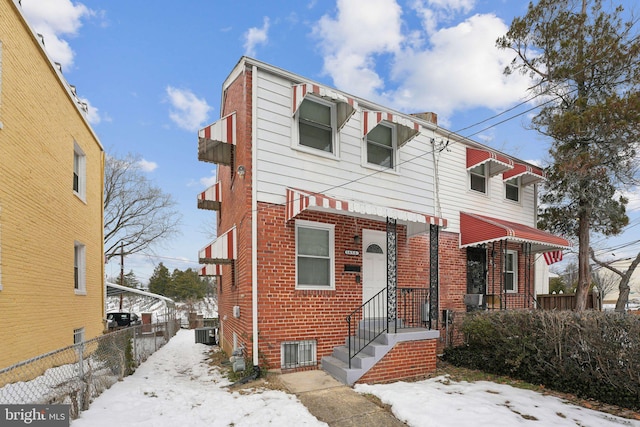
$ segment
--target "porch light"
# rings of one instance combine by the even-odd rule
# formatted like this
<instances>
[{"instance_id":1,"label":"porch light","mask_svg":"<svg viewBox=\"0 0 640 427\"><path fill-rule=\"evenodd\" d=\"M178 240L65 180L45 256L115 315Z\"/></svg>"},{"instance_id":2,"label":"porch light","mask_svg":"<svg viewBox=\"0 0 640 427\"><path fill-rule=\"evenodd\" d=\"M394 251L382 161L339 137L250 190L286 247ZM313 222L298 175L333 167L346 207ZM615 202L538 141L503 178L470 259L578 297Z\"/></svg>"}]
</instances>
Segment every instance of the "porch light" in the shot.
<instances>
[{"instance_id":1,"label":"porch light","mask_svg":"<svg viewBox=\"0 0 640 427\"><path fill-rule=\"evenodd\" d=\"M245 174L246 174L246 170L244 166L243 165L239 165L241 166L238 166L237 173L240 178L244 178Z\"/></svg>"},{"instance_id":2,"label":"porch light","mask_svg":"<svg viewBox=\"0 0 640 427\"><path fill-rule=\"evenodd\" d=\"M360 242L360 236L358 235L354 235L353 239L355 244L359 244Z\"/></svg>"}]
</instances>

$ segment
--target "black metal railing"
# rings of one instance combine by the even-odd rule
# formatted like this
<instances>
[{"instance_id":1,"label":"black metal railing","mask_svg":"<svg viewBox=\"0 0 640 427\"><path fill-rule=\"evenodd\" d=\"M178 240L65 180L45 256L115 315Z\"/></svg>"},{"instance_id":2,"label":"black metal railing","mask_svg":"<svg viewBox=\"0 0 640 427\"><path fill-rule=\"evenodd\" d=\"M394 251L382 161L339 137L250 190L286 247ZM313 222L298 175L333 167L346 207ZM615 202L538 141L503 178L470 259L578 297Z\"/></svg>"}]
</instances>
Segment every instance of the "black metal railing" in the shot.
<instances>
[{"instance_id":1,"label":"black metal railing","mask_svg":"<svg viewBox=\"0 0 640 427\"><path fill-rule=\"evenodd\" d=\"M400 322L400 327L405 328L427 328L431 329L431 320L429 315L430 311L429 300L429 288L398 288L398 318Z\"/></svg>"},{"instance_id":2,"label":"black metal railing","mask_svg":"<svg viewBox=\"0 0 640 427\"><path fill-rule=\"evenodd\" d=\"M387 289L385 288L348 315L346 317L348 328L349 369L352 359L379 336L388 331L390 323L398 328L431 328L431 323L429 312L429 288L397 288L397 319L388 319Z\"/></svg>"}]
</instances>

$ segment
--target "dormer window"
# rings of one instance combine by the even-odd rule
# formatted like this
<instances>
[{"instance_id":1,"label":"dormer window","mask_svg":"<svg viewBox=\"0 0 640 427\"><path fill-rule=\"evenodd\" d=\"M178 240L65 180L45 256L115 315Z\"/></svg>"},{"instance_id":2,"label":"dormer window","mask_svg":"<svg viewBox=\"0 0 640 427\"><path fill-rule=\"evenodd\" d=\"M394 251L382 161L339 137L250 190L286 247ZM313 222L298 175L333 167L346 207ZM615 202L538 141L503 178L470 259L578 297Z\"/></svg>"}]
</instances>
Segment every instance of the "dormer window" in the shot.
<instances>
[{"instance_id":1,"label":"dormer window","mask_svg":"<svg viewBox=\"0 0 640 427\"><path fill-rule=\"evenodd\" d=\"M367 163L385 168L394 169L396 165L395 157L396 147L396 135L394 126L380 123L366 135L366 149Z\"/></svg>"},{"instance_id":2,"label":"dormer window","mask_svg":"<svg viewBox=\"0 0 640 427\"><path fill-rule=\"evenodd\" d=\"M481 164L474 167L469 170L470 174L470 186L471 190L477 191L482 193L486 193L486 171L485 164Z\"/></svg>"}]
</instances>

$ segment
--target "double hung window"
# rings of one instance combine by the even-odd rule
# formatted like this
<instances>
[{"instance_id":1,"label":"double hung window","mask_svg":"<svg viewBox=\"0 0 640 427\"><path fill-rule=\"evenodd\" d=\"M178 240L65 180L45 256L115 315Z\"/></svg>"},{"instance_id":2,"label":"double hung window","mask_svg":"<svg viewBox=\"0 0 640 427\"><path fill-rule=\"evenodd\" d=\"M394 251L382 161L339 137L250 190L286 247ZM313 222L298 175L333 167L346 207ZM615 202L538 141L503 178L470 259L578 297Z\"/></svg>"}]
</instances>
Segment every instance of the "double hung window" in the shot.
<instances>
[{"instance_id":1,"label":"double hung window","mask_svg":"<svg viewBox=\"0 0 640 427\"><path fill-rule=\"evenodd\" d=\"M518 267L517 252L510 250L506 252L505 263L505 288L506 292L511 293L516 293L518 290Z\"/></svg>"},{"instance_id":2,"label":"double hung window","mask_svg":"<svg viewBox=\"0 0 640 427\"><path fill-rule=\"evenodd\" d=\"M296 223L296 288L329 289L335 289L334 266L334 225L298 220Z\"/></svg>"},{"instance_id":3,"label":"double hung window","mask_svg":"<svg viewBox=\"0 0 640 427\"><path fill-rule=\"evenodd\" d=\"M484 164L481 164L470 169L470 186L471 190L478 191L476 192L486 193L486 169Z\"/></svg>"},{"instance_id":4,"label":"double hung window","mask_svg":"<svg viewBox=\"0 0 640 427\"><path fill-rule=\"evenodd\" d=\"M396 135L394 126L380 123L367 134L366 139L366 149L367 163L385 168L394 169L396 165L395 155L396 149Z\"/></svg>"},{"instance_id":5,"label":"double hung window","mask_svg":"<svg viewBox=\"0 0 640 427\"><path fill-rule=\"evenodd\" d=\"M299 145L311 148L325 153L336 154L335 137L336 133L335 120L335 106L330 103L317 100L312 100L307 97L302 102L298 111L298 115Z\"/></svg>"}]
</instances>

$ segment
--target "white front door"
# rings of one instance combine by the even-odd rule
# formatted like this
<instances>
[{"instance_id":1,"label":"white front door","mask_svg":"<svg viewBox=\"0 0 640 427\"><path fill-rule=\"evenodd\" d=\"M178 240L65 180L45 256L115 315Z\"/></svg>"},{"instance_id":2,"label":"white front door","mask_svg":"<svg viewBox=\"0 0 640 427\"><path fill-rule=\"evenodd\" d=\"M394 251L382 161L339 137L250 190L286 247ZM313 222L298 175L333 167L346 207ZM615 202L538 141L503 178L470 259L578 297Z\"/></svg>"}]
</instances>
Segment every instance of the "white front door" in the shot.
<instances>
[{"instance_id":1,"label":"white front door","mask_svg":"<svg viewBox=\"0 0 640 427\"><path fill-rule=\"evenodd\" d=\"M386 232L370 230L363 230L363 278L362 282L363 290L363 303L368 301L386 287L387 283L387 267ZM376 299L375 303L370 304L369 311L362 314L368 317L386 317L386 294Z\"/></svg>"}]
</instances>

